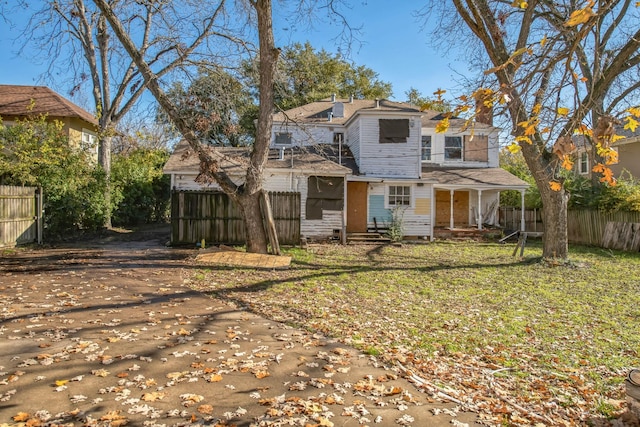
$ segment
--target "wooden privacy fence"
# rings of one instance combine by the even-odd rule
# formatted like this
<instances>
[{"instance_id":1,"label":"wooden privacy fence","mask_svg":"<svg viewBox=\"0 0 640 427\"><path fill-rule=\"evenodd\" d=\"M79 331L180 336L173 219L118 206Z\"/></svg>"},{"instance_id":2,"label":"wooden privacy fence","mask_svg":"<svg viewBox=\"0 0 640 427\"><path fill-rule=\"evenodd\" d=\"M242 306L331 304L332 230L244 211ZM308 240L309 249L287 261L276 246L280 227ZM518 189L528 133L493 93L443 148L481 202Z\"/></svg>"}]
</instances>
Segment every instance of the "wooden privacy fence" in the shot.
<instances>
[{"instance_id":1,"label":"wooden privacy fence","mask_svg":"<svg viewBox=\"0 0 640 427\"><path fill-rule=\"evenodd\" d=\"M567 218L568 224L568 239L570 243L590 245L615 249L634 250L636 237L634 237L638 232L636 224L640 223L640 212L621 212L607 213L596 210L569 210ZM507 230L520 230L521 211L519 208L499 207L499 225ZM525 231L532 232L544 232L544 227L542 220L542 209L525 209Z\"/></svg>"},{"instance_id":2,"label":"wooden privacy fence","mask_svg":"<svg viewBox=\"0 0 640 427\"><path fill-rule=\"evenodd\" d=\"M171 199L171 244L194 244L204 239L207 243L244 244L246 240L244 226L239 207L226 194L219 192L193 191L173 191ZM270 192L268 193L279 242L284 245L296 245L300 243L300 222L301 218L300 203L300 193L286 192Z\"/></svg>"},{"instance_id":3,"label":"wooden privacy fence","mask_svg":"<svg viewBox=\"0 0 640 427\"><path fill-rule=\"evenodd\" d=\"M568 213L568 237L570 242L604 247L604 240L607 223L640 223L640 212L622 212L606 213L595 210L570 210Z\"/></svg>"},{"instance_id":4,"label":"wooden privacy fence","mask_svg":"<svg viewBox=\"0 0 640 427\"><path fill-rule=\"evenodd\" d=\"M40 188L32 187L6 186L0 186L0 247L5 246L12 246L35 242L42 243L42 192Z\"/></svg>"},{"instance_id":5,"label":"wooden privacy fence","mask_svg":"<svg viewBox=\"0 0 640 427\"><path fill-rule=\"evenodd\" d=\"M505 229L515 231L520 230L521 224L522 211L520 208L510 207L499 207L498 211L499 215L499 225ZM530 232L544 232L544 227L542 221L542 209L525 209L524 213L525 219L525 231Z\"/></svg>"}]
</instances>

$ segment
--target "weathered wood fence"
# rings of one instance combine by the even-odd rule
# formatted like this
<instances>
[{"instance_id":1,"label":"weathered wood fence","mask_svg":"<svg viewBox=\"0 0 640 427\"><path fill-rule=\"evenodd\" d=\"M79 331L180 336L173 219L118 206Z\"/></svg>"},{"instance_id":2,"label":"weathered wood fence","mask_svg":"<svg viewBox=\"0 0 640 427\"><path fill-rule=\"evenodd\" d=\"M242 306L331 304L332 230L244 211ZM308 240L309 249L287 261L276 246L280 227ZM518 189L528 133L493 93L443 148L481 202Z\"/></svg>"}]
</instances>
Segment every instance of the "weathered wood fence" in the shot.
<instances>
[{"instance_id":1,"label":"weathered wood fence","mask_svg":"<svg viewBox=\"0 0 640 427\"><path fill-rule=\"evenodd\" d=\"M242 244L246 241L243 221L238 207L226 194L219 192L193 191L173 191L171 199L171 244L194 244L204 239L209 244ZM285 245L296 245L300 243L300 230L301 210L300 193L286 192L268 192L273 216L276 227L279 243Z\"/></svg>"},{"instance_id":2,"label":"weathered wood fence","mask_svg":"<svg viewBox=\"0 0 640 427\"><path fill-rule=\"evenodd\" d=\"M606 213L595 210L570 210L568 213L568 237L570 242L604 247L603 242L607 223L640 223L640 212L622 212Z\"/></svg>"},{"instance_id":3,"label":"weathered wood fence","mask_svg":"<svg viewBox=\"0 0 640 427\"><path fill-rule=\"evenodd\" d=\"M42 243L42 236L43 232L42 221L42 193L41 189L34 187L6 186L0 186L0 247L5 246L12 246L35 242Z\"/></svg>"},{"instance_id":4,"label":"weathered wood fence","mask_svg":"<svg viewBox=\"0 0 640 427\"><path fill-rule=\"evenodd\" d=\"M499 225L507 230L514 230L512 231L520 230L521 222L521 209L513 207L499 207L498 211L499 217ZM525 209L524 213L525 219L525 231L532 232L544 232L544 226L542 220L542 209Z\"/></svg>"},{"instance_id":5,"label":"weathered wood fence","mask_svg":"<svg viewBox=\"0 0 640 427\"><path fill-rule=\"evenodd\" d=\"M640 223L640 212L621 212L607 213L596 210L568 210L568 238L570 243L614 248L633 247L633 241L634 237L630 237L632 243L618 242L623 236L632 236L635 232L635 228L623 224ZM499 207L499 223L501 227L510 230L519 230L520 226L521 211L519 208ZM542 209L525 209L525 231L532 232L544 232L544 226L542 222Z\"/></svg>"}]
</instances>

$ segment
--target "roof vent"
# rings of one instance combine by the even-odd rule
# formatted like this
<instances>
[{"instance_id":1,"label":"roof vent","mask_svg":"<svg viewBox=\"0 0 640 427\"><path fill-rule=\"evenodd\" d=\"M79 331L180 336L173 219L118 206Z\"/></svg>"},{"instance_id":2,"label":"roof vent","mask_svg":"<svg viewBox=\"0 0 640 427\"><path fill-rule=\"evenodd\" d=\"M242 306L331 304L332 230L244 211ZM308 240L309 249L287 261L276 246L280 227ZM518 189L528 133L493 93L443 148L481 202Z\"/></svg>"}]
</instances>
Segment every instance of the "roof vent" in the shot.
<instances>
[{"instance_id":1,"label":"roof vent","mask_svg":"<svg viewBox=\"0 0 640 427\"><path fill-rule=\"evenodd\" d=\"M350 95L349 102L351 104L353 104L354 99L354 95Z\"/></svg>"},{"instance_id":2,"label":"roof vent","mask_svg":"<svg viewBox=\"0 0 640 427\"><path fill-rule=\"evenodd\" d=\"M375 107L376 109L380 108L380 99L378 98L376 98L376 107Z\"/></svg>"},{"instance_id":3,"label":"roof vent","mask_svg":"<svg viewBox=\"0 0 640 427\"><path fill-rule=\"evenodd\" d=\"M336 102L336 95L335 93L331 95L331 102L334 103Z\"/></svg>"},{"instance_id":4,"label":"roof vent","mask_svg":"<svg viewBox=\"0 0 640 427\"><path fill-rule=\"evenodd\" d=\"M328 118L328 121L331 122L332 122L332 118L333 114L332 112L328 112L327 114Z\"/></svg>"}]
</instances>

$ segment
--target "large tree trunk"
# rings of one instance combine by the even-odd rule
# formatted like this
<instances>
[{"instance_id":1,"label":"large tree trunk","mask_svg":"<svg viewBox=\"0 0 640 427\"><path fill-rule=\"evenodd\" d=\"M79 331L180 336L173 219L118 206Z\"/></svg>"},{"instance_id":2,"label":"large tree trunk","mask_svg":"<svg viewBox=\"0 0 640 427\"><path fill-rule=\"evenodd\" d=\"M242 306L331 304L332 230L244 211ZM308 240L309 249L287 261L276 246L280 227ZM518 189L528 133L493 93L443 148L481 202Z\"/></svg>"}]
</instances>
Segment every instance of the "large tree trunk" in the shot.
<instances>
[{"instance_id":1,"label":"large tree trunk","mask_svg":"<svg viewBox=\"0 0 640 427\"><path fill-rule=\"evenodd\" d=\"M244 220L246 236L246 248L247 252L256 253L267 253L267 239L265 229L263 225L262 214L260 199L260 192L247 194L240 197L239 204Z\"/></svg>"},{"instance_id":2,"label":"large tree trunk","mask_svg":"<svg viewBox=\"0 0 640 427\"><path fill-rule=\"evenodd\" d=\"M562 189L559 191L554 191L550 189L548 184L539 186L543 207L543 222L544 226L543 245L543 257L565 259L568 257L568 234L567 211L569 195Z\"/></svg>"}]
</instances>

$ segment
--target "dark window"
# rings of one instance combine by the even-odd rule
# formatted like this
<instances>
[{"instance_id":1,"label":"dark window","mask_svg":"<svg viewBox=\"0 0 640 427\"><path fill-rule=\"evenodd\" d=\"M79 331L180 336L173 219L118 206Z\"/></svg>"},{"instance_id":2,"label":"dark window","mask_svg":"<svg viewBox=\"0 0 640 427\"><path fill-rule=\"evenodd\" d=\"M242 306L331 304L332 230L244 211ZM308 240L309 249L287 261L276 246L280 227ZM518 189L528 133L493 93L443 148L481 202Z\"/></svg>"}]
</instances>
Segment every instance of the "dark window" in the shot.
<instances>
[{"instance_id":1,"label":"dark window","mask_svg":"<svg viewBox=\"0 0 640 427\"><path fill-rule=\"evenodd\" d=\"M409 119L379 119L379 125L380 143L406 143L409 136Z\"/></svg>"},{"instance_id":2,"label":"dark window","mask_svg":"<svg viewBox=\"0 0 640 427\"><path fill-rule=\"evenodd\" d=\"M586 152L582 152L580 158L579 169L579 173L583 174L587 174L588 172L588 153Z\"/></svg>"},{"instance_id":3,"label":"dark window","mask_svg":"<svg viewBox=\"0 0 640 427\"><path fill-rule=\"evenodd\" d=\"M432 140L431 136L422 136L421 142L422 144L421 156L421 160L426 161L431 161Z\"/></svg>"},{"instance_id":4,"label":"dark window","mask_svg":"<svg viewBox=\"0 0 640 427\"><path fill-rule=\"evenodd\" d=\"M292 137L291 133L285 132L287 133L276 133L275 136L275 144L278 145L291 145L292 143Z\"/></svg>"},{"instance_id":5,"label":"dark window","mask_svg":"<svg viewBox=\"0 0 640 427\"><path fill-rule=\"evenodd\" d=\"M333 142L336 146L337 145L341 143L344 143L344 133L334 133L333 136Z\"/></svg>"},{"instance_id":6,"label":"dark window","mask_svg":"<svg viewBox=\"0 0 640 427\"><path fill-rule=\"evenodd\" d=\"M462 137L458 137L446 136L445 139L445 160L462 160Z\"/></svg>"}]
</instances>

